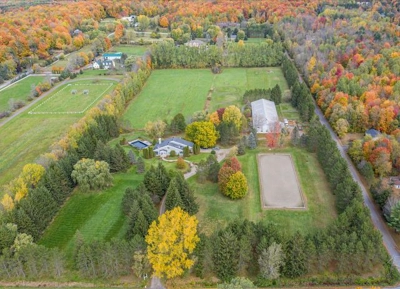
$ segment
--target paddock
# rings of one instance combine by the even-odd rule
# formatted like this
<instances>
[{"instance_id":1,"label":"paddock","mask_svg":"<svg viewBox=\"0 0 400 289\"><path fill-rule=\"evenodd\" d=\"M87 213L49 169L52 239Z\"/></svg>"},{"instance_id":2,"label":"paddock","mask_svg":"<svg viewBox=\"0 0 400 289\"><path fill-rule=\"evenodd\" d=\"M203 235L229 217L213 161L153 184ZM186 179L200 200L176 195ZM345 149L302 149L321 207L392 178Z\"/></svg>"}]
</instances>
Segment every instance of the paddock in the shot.
<instances>
[{"instance_id":1,"label":"paddock","mask_svg":"<svg viewBox=\"0 0 400 289\"><path fill-rule=\"evenodd\" d=\"M263 209L304 209L306 208L304 199L292 158L290 154L259 154L257 158L259 177L261 203Z\"/></svg>"}]
</instances>

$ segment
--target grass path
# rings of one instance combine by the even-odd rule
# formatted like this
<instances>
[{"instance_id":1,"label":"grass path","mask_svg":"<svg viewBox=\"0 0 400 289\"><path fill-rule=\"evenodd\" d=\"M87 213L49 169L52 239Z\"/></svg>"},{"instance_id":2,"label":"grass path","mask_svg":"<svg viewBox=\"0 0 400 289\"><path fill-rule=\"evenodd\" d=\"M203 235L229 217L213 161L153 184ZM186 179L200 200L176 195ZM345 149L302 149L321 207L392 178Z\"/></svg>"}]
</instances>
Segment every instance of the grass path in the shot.
<instances>
[{"instance_id":1,"label":"grass path","mask_svg":"<svg viewBox=\"0 0 400 289\"><path fill-rule=\"evenodd\" d=\"M72 256L76 235L78 229L86 241L99 240L109 240L115 237L122 238L125 231L126 219L121 210L121 204L123 196L127 187L135 187L143 180L143 175L136 174L132 169L125 173L114 174L114 181L112 187L100 192L85 192L76 190L57 215L53 222L48 228L39 243L48 247L57 247L65 251L69 260Z\"/></svg>"}]
</instances>

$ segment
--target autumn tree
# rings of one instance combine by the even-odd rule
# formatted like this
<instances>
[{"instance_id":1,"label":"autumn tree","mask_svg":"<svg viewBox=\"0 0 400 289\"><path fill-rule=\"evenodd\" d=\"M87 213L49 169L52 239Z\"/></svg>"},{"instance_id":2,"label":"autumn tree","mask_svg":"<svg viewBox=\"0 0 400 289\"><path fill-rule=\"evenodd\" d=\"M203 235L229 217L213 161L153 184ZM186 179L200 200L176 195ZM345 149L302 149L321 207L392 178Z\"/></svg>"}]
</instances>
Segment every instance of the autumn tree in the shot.
<instances>
[{"instance_id":1,"label":"autumn tree","mask_svg":"<svg viewBox=\"0 0 400 289\"><path fill-rule=\"evenodd\" d=\"M191 216L179 207L177 207L172 210L167 212L162 215L155 221L151 224L145 239L147 244L147 256L156 276L170 279L182 275L185 271L193 266L194 262L192 258L192 254L197 244L200 240L197 234L197 228L198 222L196 216Z\"/></svg>"},{"instance_id":2,"label":"autumn tree","mask_svg":"<svg viewBox=\"0 0 400 289\"><path fill-rule=\"evenodd\" d=\"M168 17L162 16L160 19L159 24L161 27L166 28L169 26L169 22L167 18Z\"/></svg>"},{"instance_id":3,"label":"autumn tree","mask_svg":"<svg viewBox=\"0 0 400 289\"><path fill-rule=\"evenodd\" d=\"M112 184L112 178L109 167L108 163L103 161L95 161L92 159L87 159L83 158L74 165L74 169L71 175L73 179L84 191L91 190L97 190L102 189Z\"/></svg>"},{"instance_id":4,"label":"autumn tree","mask_svg":"<svg viewBox=\"0 0 400 289\"><path fill-rule=\"evenodd\" d=\"M137 18L138 24L139 22L139 27L140 31L145 31L150 24L150 20L149 17L148 17L144 15L139 15Z\"/></svg>"},{"instance_id":5,"label":"autumn tree","mask_svg":"<svg viewBox=\"0 0 400 289\"><path fill-rule=\"evenodd\" d=\"M239 130L242 124L242 115L240 110L237 106L233 105L231 105L226 108L223 114L223 121L227 123L233 123L236 127Z\"/></svg>"},{"instance_id":6,"label":"autumn tree","mask_svg":"<svg viewBox=\"0 0 400 289\"><path fill-rule=\"evenodd\" d=\"M203 121L205 122L194 122L188 125L186 128L185 132L187 139L193 142L203 148L207 148L214 147L218 138L218 134L213 123L211 122L207 122Z\"/></svg>"},{"instance_id":7,"label":"autumn tree","mask_svg":"<svg viewBox=\"0 0 400 289\"><path fill-rule=\"evenodd\" d=\"M166 123L160 120L158 120L153 122L149 121L147 122L144 128L145 132L152 138L160 138L164 135L166 127L167 126Z\"/></svg>"},{"instance_id":8,"label":"autumn tree","mask_svg":"<svg viewBox=\"0 0 400 289\"><path fill-rule=\"evenodd\" d=\"M244 197L246 195L248 188L247 184L247 180L243 173L239 171L229 177L229 179L223 192L224 194L232 199L236 199Z\"/></svg>"}]
</instances>

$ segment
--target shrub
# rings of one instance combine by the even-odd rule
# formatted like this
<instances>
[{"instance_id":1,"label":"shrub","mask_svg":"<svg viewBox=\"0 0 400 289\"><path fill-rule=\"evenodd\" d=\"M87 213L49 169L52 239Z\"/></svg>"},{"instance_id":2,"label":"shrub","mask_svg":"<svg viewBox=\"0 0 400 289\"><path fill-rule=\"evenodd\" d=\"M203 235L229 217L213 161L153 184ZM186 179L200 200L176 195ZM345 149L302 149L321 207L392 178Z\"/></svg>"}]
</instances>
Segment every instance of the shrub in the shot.
<instances>
[{"instance_id":1,"label":"shrub","mask_svg":"<svg viewBox=\"0 0 400 289\"><path fill-rule=\"evenodd\" d=\"M176 155L176 151L174 150L173 149L170 153L170 157L175 157Z\"/></svg>"},{"instance_id":2,"label":"shrub","mask_svg":"<svg viewBox=\"0 0 400 289\"><path fill-rule=\"evenodd\" d=\"M247 184L247 180L243 173L239 171L230 176L230 177L226 185L225 190L223 193L227 196L233 199L243 198L246 194L248 189Z\"/></svg>"},{"instance_id":3,"label":"shrub","mask_svg":"<svg viewBox=\"0 0 400 289\"><path fill-rule=\"evenodd\" d=\"M177 168L182 170L183 169L187 168L186 167L186 163L182 157L180 157L177 159L176 166Z\"/></svg>"}]
</instances>

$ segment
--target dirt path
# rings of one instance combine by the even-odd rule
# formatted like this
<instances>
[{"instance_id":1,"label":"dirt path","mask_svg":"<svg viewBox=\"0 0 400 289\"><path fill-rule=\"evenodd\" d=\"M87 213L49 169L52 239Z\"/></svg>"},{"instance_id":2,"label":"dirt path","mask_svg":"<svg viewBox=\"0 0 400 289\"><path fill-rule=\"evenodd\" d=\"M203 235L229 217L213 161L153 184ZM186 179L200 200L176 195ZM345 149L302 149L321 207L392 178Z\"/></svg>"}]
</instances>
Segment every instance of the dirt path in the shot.
<instances>
[{"instance_id":1,"label":"dirt path","mask_svg":"<svg viewBox=\"0 0 400 289\"><path fill-rule=\"evenodd\" d=\"M30 102L25 106L18 110L10 116L1 121L0 122L0 127L4 126L7 123L33 106L35 104L47 96L52 93L59 87L64 84L71 83L84 80L107 80L119 82L121 80L119 79L108 77L104 78L94 78L76 79L65 81L63 81L58 83L48 91L44 92L42 95Z\"/></svg>"}]
</instances>

